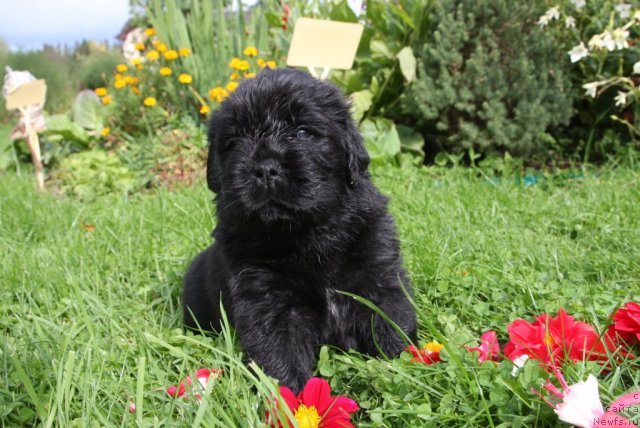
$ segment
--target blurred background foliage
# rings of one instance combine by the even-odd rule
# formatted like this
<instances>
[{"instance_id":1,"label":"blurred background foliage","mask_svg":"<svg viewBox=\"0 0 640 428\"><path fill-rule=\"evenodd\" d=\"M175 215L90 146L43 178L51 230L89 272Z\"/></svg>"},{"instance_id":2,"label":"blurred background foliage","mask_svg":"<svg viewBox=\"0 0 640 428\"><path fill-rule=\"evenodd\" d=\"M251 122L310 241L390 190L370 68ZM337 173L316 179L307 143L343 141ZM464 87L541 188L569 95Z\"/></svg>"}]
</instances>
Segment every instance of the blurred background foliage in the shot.
<instances>
[{"instance_id":1,"label":"blurred background foliage","mask_svg":"<svg viewBox=\"0 0 640 428\"><path fill-rule=\"evenodd\" d=\"M623 49L596 49L580 63L571 63L568 50L603 31L613 30L628 22L629 41L638 37L638 22L621 12L618 0L595 0L584 5L573 0L514 2L506 0L367 0L360 11L351 9L346 0L260 0L249 7L234 0L131 0L132 19L124 26L122 36L135 29L148 33L138 40L139 60L124 59L120 47L86 41L72 48L47 47L35 52L11 52L0 42L0 65L32 72L36 77L46 79L49 90L46 107L50 129L42 135L45 163L56 186L68 193L80 174L68 174L70 164L74 169L123 167L129 171L126 189L141 189L164 184L190 183L200 172L206 145L204 133L207 118L243 79L250 78L264 68L285 67L286 54L298 16L362 23L365 29L352 70L334 70L330 77L352 100L353 112L373 161L401 165L483 165L491 174L501 175L505 164L539 168L567 167L582 162L601 162L613 159L636 159L638 148L637 100L634 96L635 77L625 105L616 105L617 80L601 87L596 97L586 95L583 86L591 81L632 76L633 65L640 59L635 41ZM0 169L17 168L29 158L22 141L11 143L0 141ZM13 124L16 116L1 107L0 122L5 129ZM86 151L100 151L117 161L100 162L101 156L79 155Z\"/></svg>"}]
</instances>

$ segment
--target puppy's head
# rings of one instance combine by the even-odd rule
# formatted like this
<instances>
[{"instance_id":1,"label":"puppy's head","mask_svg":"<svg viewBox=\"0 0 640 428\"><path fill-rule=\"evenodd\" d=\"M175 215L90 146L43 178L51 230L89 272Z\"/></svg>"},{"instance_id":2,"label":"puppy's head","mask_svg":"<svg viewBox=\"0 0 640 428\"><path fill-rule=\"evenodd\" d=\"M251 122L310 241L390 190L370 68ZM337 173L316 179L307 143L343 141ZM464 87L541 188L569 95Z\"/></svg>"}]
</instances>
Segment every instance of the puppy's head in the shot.
<instances>
[{"instance_id":1,"label":"puppy's head","mask_svg":"<svg viewBox=\"0 0 640 428\"><path fill-rule=\"evenodd\" d=\"M289 227L321 221L329 213L337 208L344 194L357 185L365 175L369 160L360 136L349 114L349 106L340 91L334 86L320 81L303 72L294 70L265 70L255 78L244 80L212 117L209 129L209 155L207 167L208 187L217 194L218 212L226 218L241 221L258 221L266 225L284 225Z\"/></svg>"}]
</instances>

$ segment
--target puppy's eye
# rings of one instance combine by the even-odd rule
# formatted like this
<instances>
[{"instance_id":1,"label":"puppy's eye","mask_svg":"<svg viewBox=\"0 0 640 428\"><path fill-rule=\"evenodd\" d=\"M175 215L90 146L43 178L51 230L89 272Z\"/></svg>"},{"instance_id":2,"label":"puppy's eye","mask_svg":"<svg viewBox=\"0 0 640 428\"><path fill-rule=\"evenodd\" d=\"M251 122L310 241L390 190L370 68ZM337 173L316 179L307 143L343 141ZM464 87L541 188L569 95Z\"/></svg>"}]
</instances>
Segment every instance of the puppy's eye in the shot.
<instances>
[{"instance_id":1,"label":"puppy's eye","mask_svg":"<svg viewBox=\"0 0 640 428\"><path fill-rule=\"evenodd\" d=\"M296 138L300 140L306 140L312 137L312 134L307 130L303 128L301 128L296 131Z\"/></svg>"}]
</instances>

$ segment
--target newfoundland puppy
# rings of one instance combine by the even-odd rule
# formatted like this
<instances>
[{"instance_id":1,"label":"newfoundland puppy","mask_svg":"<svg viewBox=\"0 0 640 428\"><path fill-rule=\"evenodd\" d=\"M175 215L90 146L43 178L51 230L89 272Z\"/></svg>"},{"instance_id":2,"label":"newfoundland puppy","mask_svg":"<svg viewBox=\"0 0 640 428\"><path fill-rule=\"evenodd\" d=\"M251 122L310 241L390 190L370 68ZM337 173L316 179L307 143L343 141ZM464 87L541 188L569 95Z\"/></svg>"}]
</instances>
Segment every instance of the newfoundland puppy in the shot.
<instances>
[{"instance_id":1,"label":"newfoundland puppy","mask_svg":"<svg viewBox=\"0 0 640 428\"><path fill-rule=\"evenodd\" d=\"M405 346L400 334L380 316L342 291L363 297L378 307L410 338L415 339L416 325L415 313L407 297L410 285L404 272L393 222L386 210L387 199L373 186L367 171L369 160L362 138L350 116L348 103L337 88L298 70L266 70L254 78L243 81L212 117L208 133L209 147L207 170L208 187L216 194L217 225L213 233L215 243L197 256L186 274L183 293L185 326L191 329L219 330L220 326L220 301L237 332L244 350L264 371L295 391L300 391L313 372L319 345L326 344L374 355L397 356Z\"/></svg>"}]
</instances>

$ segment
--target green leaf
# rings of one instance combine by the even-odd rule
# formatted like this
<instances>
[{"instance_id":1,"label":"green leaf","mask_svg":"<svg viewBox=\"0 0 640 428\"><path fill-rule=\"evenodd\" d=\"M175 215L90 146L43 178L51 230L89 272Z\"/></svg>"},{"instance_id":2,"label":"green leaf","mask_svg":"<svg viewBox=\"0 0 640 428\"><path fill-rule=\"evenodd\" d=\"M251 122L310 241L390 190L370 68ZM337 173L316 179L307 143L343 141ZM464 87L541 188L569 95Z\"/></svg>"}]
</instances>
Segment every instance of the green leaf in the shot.
<instances>
[{"instance_id":1,"label":"green leaf","mask_svg":"<svg viewBox=\"0 0 640 428\"><path fill-rule=\"evenodd\" d=\"M283 24L282 23L281 17L272 12L268 12L264 14L264 16L269 24L272 26L279 27Z\"/></svg>"},{"instance_id":2,"label":"green leaf","mask_svg":"<svg viewBox=\"0 0 640 428\"><path fill-rule=\"evenodd\" d=\"M392 52L387 45L383 41L377 40L372 40L370 44L370 48L373 56L383 57L386 58L391 59L394 57Z\"/></svg>"},{"instance_id":3,"label":"green leaf","mask_svg":"<svg viewBox=\"0 0 640 428\"><path fill-rule=\"evenodd\" d=\"M423 150L425 143L424 137L419 133L412 128L402 125L395 125L401 142L401 147L403 151L412 153L424 158L424 152Z\"/></svg>"},{"instance_id":4,"label":"green leaf","mask_svg":"<svg viewBox=\"0 0 640 428\"><path fill-rule=\"evenodd\" d=\"M416 68L417 62L412 50L409 46L405 46L396 56L399 62L400 68L403 75L408 83L411 83L416 77Z\"/></svg>"},{"instance_id":5,"label":"green leaf","mask_svg":"<svg viewBox=\"0 0 640 428\"><path fill-rule=\"evenodd\" d=\"M79 93L74 101L71 112L73 120L75 123L85 129L92 131L98 131L102 129L102 115L104 111L104 106L102 106L98 97L93 91L85 90Z\"/></svg>"},{"instance_id":6,"label":"green leaf","mask_svg":"<svg viewBox=\"0 0 640 428\"><path fill-rule=\"evenodd\" d=\"M352 22L357 22L358 18L354 12L349 6L347 1L343 0L338 4L331 8L329 15L330 19L335 21Z\"/></svg>"},{"instance_id":7,"label":"green leaf","mask_svg":"<svg viewBox=\"0 0 640 428\"><path fill-rule=\"evenodd\" d=\"M354 120L359 121L363 118L364 114L368 111L372 104L373 95L370 90L363 90L361 91L355 92L350 95L351 100L352 100Z\"/></svg>"},{"instance_id":8,"label":"green leaf","mask_svg":"<svg viewBox=\"0 0 640 428\"><path fill-rule=\"evenodd\" d=\"M366 148L372 160L391 158L400 152L401 146L400 139L394 123L391 120L383 118L377 118L373 119L368 119L362 122L360 129L364 139Z\"/></svg>"},{"instance_id":9,"label":"green leaf","mask_svg":"<svg viewBox=\"0 0 640 428\"><path fill-rule=\"evenodd\" d=\"M53 136L55 141L56 136L63 137L60 139L63 139L77 142L84 145L87 145L89 141L89 137L86 131L76 123L71 121L67 115L63 114L59 114L57 115L53 115L46 118L46 124L47 128L43 133L48 136Z\"/></svg>"}]
</instances>

